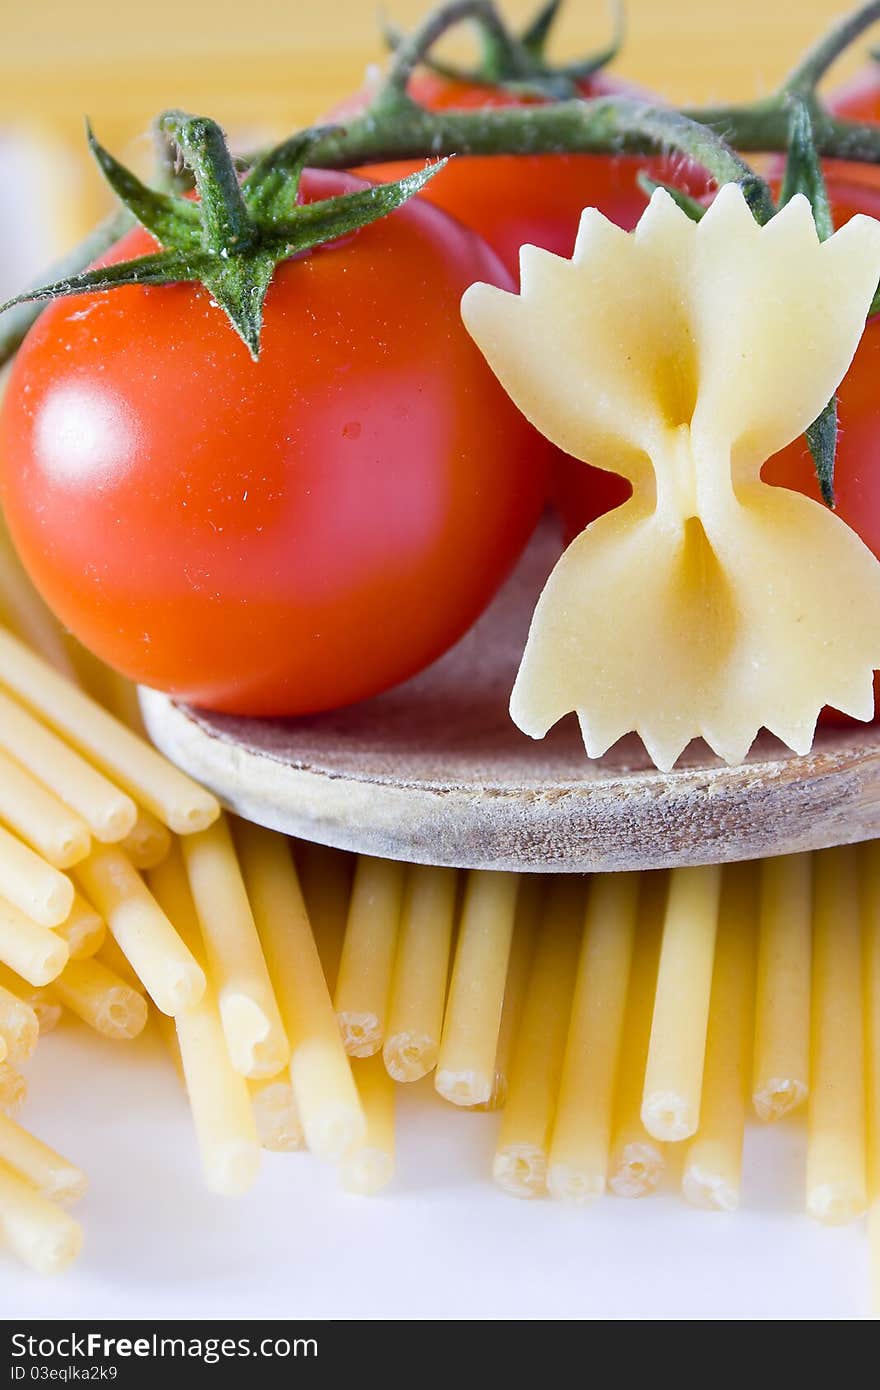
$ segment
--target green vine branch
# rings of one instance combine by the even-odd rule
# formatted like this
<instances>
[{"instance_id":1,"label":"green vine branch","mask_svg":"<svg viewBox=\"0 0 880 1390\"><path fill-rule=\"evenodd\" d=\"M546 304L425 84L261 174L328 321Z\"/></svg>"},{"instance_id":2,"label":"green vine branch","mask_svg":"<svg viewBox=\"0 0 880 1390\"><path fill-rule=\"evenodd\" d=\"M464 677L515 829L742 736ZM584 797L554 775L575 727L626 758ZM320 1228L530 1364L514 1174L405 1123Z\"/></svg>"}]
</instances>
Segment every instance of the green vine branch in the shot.
<instances>
[{"instance_id":1,"label":"green vine branch","mask_svg":"<svg viewBox=\"0 0 880 1390\"><path fill-rule=\"evenodd\" d=\"M477 24L495 43L508 68L542 62L543 45L560 5L545 5L524 37L512 38L491 0L449 0L398 45L387 75L368 110L339 126L302 132L275 148L232 161L215 123L167 112L157 123L165 155L164 186L175 173L166 153L173 145L187 156L204 204L201 225L213 251L220 242L249 255L264 249L277 259L283 250L285 229L270 227L265 220L268 184L258 197L247 172L259 167L261 181L271 175L273 200L287 177L294 178L277 153L308 147L308 163L317 168L351 168L398 159L418 161L449 155L621 154L644 155L676 153L705 169L717 183L737 182L760 221L772 215L773 203L767 186L742 156L751 152L786 152L790 145L793 98L807 104L815 152L821 157L880 164L880 127L838 119L821 106L814 87L838 55L880 17L880 0L875 0L840 22L806 56L777 93L752 105L692 108L679 111L624 97L570 98L525 105L432 112L419 105L408 92L412 75L444 34L461 23ZM125 212L101 226L67 258L55 282L71 282L133 222ZM40 304L20 304L0 320L0 365L12 356L40 309ZM119 191L125 181L117 166L101 151L102 168L113 167ZM157 215L157 199L179 197L179 186L166 194L155 193L151 209ZM185 213L177 206L179 242L192 207ZM212 171L211 179L200 178L200 162Z\"/></svg>"}]
</instances>

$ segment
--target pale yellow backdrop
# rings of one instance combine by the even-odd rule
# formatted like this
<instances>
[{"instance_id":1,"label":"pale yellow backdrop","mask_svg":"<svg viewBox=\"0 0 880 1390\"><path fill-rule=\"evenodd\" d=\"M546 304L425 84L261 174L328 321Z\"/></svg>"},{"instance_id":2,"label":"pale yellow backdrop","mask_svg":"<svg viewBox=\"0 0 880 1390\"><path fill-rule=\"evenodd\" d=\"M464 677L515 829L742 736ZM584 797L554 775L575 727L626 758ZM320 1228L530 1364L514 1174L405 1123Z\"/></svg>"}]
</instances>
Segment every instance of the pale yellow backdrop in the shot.
<instances>
[{"instance_id":1,"label":"pale yellow backdrop","mask_svg":"<svg viewBox=\"0 0 880 1390\"><path fill-rule=\"evenodd\" d=\"M359 83L367 63L381 58L373 0L214 0L210 3L153 0L138 6L119 0L4 0L0 68L0 127L23 123L42 128L63 148L81 147L83 115L88 112L104 140L118 149L128 149L159 109L172 104L213 114L241 135L273 133L307 123ZM802 48L849 6L818 0L628 0L628 42L616 69L678 102L754 97L780 79ZM580 52L602 41L608 30L608 11L602 0L568 0L559 28L558 51ZM386 10L401 24L410 24L428 8L423 0L386 0ZM100 201L97 178L89 175L78 193L91 213ZM538 0L501 0L508 15L521 19L533 11Z\"/></svg>"}]
</instances>

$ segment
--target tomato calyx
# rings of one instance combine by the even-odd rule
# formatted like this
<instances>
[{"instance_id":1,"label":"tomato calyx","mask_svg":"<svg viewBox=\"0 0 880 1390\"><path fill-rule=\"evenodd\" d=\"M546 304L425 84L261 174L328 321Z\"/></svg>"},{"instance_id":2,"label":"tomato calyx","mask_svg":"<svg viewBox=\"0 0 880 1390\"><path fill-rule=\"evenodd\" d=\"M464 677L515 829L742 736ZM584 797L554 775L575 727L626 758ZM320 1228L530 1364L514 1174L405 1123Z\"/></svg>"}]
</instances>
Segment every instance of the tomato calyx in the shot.
<instances>
[{"instance_id":1,"label":"tomato calyx","mask_svg":"<svg viewBox=\"0 0 880 1390\"><path fill-rule=\"evenodd\" d=\"M620 0L610 0L613 33L607 44L594 53L575 61L559 65L548 63L546 48L563 0L547 0L519 34L515 34L491 0L468 0L457 4L453 2L439 12L444 19L443 32L449 27L449 11L459 11L453 18L471 21L480 47L477 64L468 67L437 59L430 52L434 39L427 43L421 30L410 36L385 18L381 22L382 39L392 53L400 53L413 43L418 47L420 64L439 77L458 83L504 89L513 93L548 100L564 100L579 96L581 86L617 57L624 40L624 10Z\"/></svg>"},{"instance_id":2,"label":"tomato calyx","mask_svg":"<svg viewBox=\"0 0 880 1390\"><path fill-rule=\"evenodd\" d=\"M196 281L204 285L256 360L259 356L265 297L277 265L327 243L334 242L389 214L419 192L445 162L441 159L396 181L309 203L298 202L300 182L310 150L327 131L316 128L292 137L261 156L241 181L220 125L208 118L168 110L157 121L157 132L178 151L179 158L193 176L196 198L150 188L100 144L88 126L87 135L92 154L120 201L159 243L159 251L131 260L92 268L22 293L0 309L32 300L48 300L127 285L157 286Z\"/></svg>"}]
</instances>

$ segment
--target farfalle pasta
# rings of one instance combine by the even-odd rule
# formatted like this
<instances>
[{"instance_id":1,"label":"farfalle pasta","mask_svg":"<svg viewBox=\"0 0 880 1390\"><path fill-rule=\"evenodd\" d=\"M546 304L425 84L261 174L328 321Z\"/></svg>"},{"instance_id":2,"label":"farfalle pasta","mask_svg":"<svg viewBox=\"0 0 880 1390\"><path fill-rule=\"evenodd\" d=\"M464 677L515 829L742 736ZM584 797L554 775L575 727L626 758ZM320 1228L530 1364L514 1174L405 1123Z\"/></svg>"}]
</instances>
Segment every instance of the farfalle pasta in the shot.
<instances>
[{"instance_id":1,"label":"farfalle pasta","mask_svg":"<svg viewBox=\"0 0 880 1390\"><path fill-rule=\"evenodd\" d=\"M691 739L701 736L727 763L741 762L762 725L799 753L810 749L818 711L828 703L862 720L873 714L873 671L880 666L880 565L852 530L820 503L760 481L763 463L807 428L835 391L855 351L880 273L880 223L860 215L820 244L808 202L799 195L763 227L757 225L737 185L728 185L697 225L660 189L632 234L623 232L592 208L584 212L571 261L533 247L522 248L519 295L478 283L465 292L463 320L506 390L537 428L570 454L630 480L632 497L594 522L566 549L541 594L511 699L511 716L526 733L541 738L565 713L577 712L588 755L598 757L626 732L638 732L657 767L669 770Z\"/></svg>"}]
</instances>

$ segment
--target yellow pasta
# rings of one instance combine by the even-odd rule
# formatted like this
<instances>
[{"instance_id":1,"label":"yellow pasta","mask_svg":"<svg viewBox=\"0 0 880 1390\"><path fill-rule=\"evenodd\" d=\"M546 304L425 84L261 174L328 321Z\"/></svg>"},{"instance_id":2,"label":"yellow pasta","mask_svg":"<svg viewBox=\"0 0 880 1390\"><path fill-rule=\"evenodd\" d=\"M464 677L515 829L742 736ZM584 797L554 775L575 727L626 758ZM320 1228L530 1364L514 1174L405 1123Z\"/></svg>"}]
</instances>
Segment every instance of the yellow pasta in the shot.
<instances>
[{"instance_id":1,"label":"yellow pasta","mask_svg":"<svg viewBox=\"0 0 880 1390\"><path fill-rule=\"evenodd\" d=\"M436 1064L442 1029L456 897L456 873L453 869L419 866L412 866L407 875L383 1056L390 1075L399 1082L415 1081L432 1071Z\"/></svg>"},{"instance_id":2,"label":"yellow pasta","mask_svg":"<svg viewBox=\"0 0 880 1390\"><path fill-rule=\"evenodd\" d=\"M197 1003L179 1012L174 1019L183 1076L195 1128L205 1182L210 1191L223 1196L240 1196L251 1187L257 1175L260 1159L260 1144L251 1107L247 1082L231 1065L213 987L208 985Z\"/></svg>"},{"instance_id":3,"label":"yellow pasta","mask_svg":"<svg viewBox=\"0 0 880 1390\"><path fill-rule=\"evenodd\" d=\"M670 876L641 1113L646 1130L656 1139L676 1142L695 1133L699 1120L706 1033L710 1000L721 871L719 865L673 869Z\"/></svg>"},{"instance_id":4,"label":"yellow pasta","mask_svg":"<svg viewBox=\"0 0 880 1390\"><path fill-rule=\"evenodd\" d=\"M98 959L128 984L139 991L144 985L117 944L112 935L108 933L98 953ZM182 936L182 938L195 957L203 967L198 951L194 951L192 945ZM161 1017L168 1018L167 1014ZM175 929L180 933L175 924Z\"/></svg>"},{"instance_id":5,"label":"yellow pasta","mask_svg":"<svg viewBox=\"0 0 880 1390\"><path fill-rule=\"evenodd\" d=\"M0 672L2 683L134 798L177 833L186 834L205 828L217 817L220 808L215 798L163 757L156 750L61 675L7 631L0 629Z\"/></svg>"},{"instance_id":6,"label":"yellow pasta","mask_svg":"<svg viewBox=\"0 0 880 1390\"><path fill-rule=\"evenodd\" d=\"M608 1187L617 1196L631 1198L645 1195L656 1188L664 1168L664 1145L647 1133L641 1118L641 1103L650 1036L667 887L667 875L660 870L642 874L639 915L636 932L619 1061L609 1162Z\"/></svg>"},{"instance_id":7,"label":"yellow pasta","mask_svg":"<svg viewBox=\"0 0 880 1390\"><path fill-rule=\"evenodd\" d=\"M54 933L67 943L71 960L79 960L88 958L96 954L102 947L106 938L106 925L102 917L79 893L75 891L73 905L70 912L63 922L53 929Z\"/></svg>"},{"instance_id":8,"label":"yellow pasta","mask_svg":"<svg viewBox=\"0 0 880 1390\"><path fill-rule=\"evenodd\" d=\"M578 964L548 1162L547 1183L551 1196L576 1203L585 1203L602 1195L606 1184L615 1080L624 1018L638 899L638 876L629 872L593 876L589 888L586 919Z\"/></svg>"},{"instance_id":9,"label":"yellow pasta","mask_svg":"<svg viewBox=\"0 0 880 1390\"><path fill-rule=\"evenodd\" d=\"M682 1178L682 1193L691 1204L714 1210L730 1211L738 1207L744 1133L750 1075L753 1032L755 968L755 874L750 864L737 864L724 869L707 1038L699 1132L688 1144Z\"/></svg>"},{"instance_id":10,"label":"yellow pasta","mask_svg":"<svg viewBox=\"0 0 880 1390\"><path fill-rule=\"evenodd\" d=\"M70 1215L33 1188L28 1181L0 1160L0 1242L28 1266L43 1275L54 1274L66 1268L79 1253L82 1243L82 1228Z\"/></svg>"},{"instance_id":11,"label":"yellow pasta","mask_svg":"<svg viewBox=\"0 0 880 1390\"><path fill-rule=\"evenodd\" d=\"M366 1122L314 941L289 846L283 837L255 826L242 824L238 847L253 912L280 1006L291 1050L290 1071L291 1081L309 1149L325 1161L340 1161L363 1141Z\"/></svg>"},{"instance_id":12,"label":"yellow pasta","mask_svg":"<svg viewBox=\"0 0 880 1390\"><path fill-rule=\"evenodd\" d=\"M36 1011L15 992L8 989L0 982L0 1061L17 1065L31 1055L36 1045L40 1031Z\"/></svg>"},{"instance_id":13,"label":"yellow pasta","mask_svg":"<svg viewBox=\"0 0 880 1390\"><path fill-rule=\"evenodd\" d=\"M75 871L86 895L104 918L115 940L147 992L161 1011L171 1015L198 1002L205 988L205 974L125 855L116 847L100 847Z\"/></svg>"},{"instance_id":14,"label":"yellow pasta","mask_svg":"<svg viewBox=\"0 0 880 1390\"><path fill-rule=\"evenodd\" d=\"M144 808L138 808L137 817L131 829L121 841L121 847L136 868L140 870L150 869L160 864L169 852L171 844L171 836L165 825Z\"/></svg>"},{"instance_id":15,"label":"yellow pasta","mask_svg":"<svg viewBox=\"0 0 880 1390\"><path fill-rule=\"evenodd\" d=\"M332 995L335 991L347 919L352 882L353 860L351 855L323 845L302 841L296 845L296 861L302 893L327 984Z\"/></svg>"},{"instance_id":16,"label":"yellow pasta","mask_svg":"<svg viewBox=\"0 0 880 1390\"><path fill-rule=\"evenodd\" d=\"M25 1100L27 1092L27 1083L24 1075L7 1062L0 1062L0 1111L8 1115L15 1114Z\"/></svg>"},{"instance_id":17,"label":"yellow pasta","mask_svg":"<svg viewBox=\"0 0 880 1390\"><path fill-rule=\"evenodd\" d=\"M34 986L4 965L0 963L0 986L24 1002L35 1014L40 1035L50 1032L59 1022L62 1010L60 1005L53 999L46 988Z\"/></svg>"},{"instance_id":18,"label":"yellow pasta","mask_svg":"<svg viewBox=\"0 0 880 1390\"><path fill-rule=\"evenodd\" d=\"M387 1185L394 1176L395 1152L394 1081L389 1075L380 1054L375 1054L370 1057L354 1062L353 1069L358 1091L366 1118L366 1131L363 1141L343 1161L340 1168L340 1183L346 1191L359 1195L373 1195Z\"/></svg>"},{"instance_id":19,"label":"yellow pasta","mask_svg":"<svg viewBox=\"0 0 880 1390\"><path fill-rule=\"evenodd\" d=\"M262 1149L281 1152L293 1152L305 1149L305 1136L289 1075L287 1071L276 1076L248 1082L251 1105L257 1133Z\"/></svg>"},{"instance_id":20,"label":"yellow pasta","mask_svg":"<svg viewBox=\"0 0 880 1390\"><path fill-rule=\"evenodd\" d=\"M864 1044L860 918L855 850L849 846L817 852L814 861L813 958L812 989L813 996L806 1188L806 1210L816 1219L829 1224L840 1224L858 1217L866 1210L865 1095Z\"/></svg>"},{"instance_id":21,"label":"yellow pasta","mask_svg":"<svg viewBox=\"0 0 880 1390\"><path fill-rule=\"evenodd\" d=\"M863 875L863 930L867 1143L867 1182L869 1206L868 1230L871 1248L872 1304L875 1317L880 1317L880 843L874 842L864 847L862 863Z\"/></svg>"},{"instance_id":22,"label":"yellow pasta","mask_svg":"<svg viewBox=\"0 0 880 1390\"><path fill-rule=\"evenodd\" d=\"M760 865L760 905L755 1015L754 1067L752 1085L753 1105L758 1116L767 1122L779 1118L806 1101L809 1087L812 863L810 855L794 855L769 858Z\"/></svg>"},{"instance_id":23,"label":"yellow pasta","mask_svg":"<svg viewBox=\"0 0 880 1390\"><path fill-rule=\"evenodd\" d=\"M137 809L134 801L99 772L87 761L7 694L0 690L0 746L13 755L37 778L86 823L92 835L100 842L121 841L135 824Z\"/></svg>"},{"instance_id":24,"label":"yellow pasta","mask_svg":"<svg viewBox=\"0 0 880 1390\"><path fill-rule=\"evenodd\" d=\"M88 855L91 843L89 828L85 821L66 806L15 759L0 748L0 818L38 854L57 869L67 869Z\"/></svg>"},{"instance_id":25,"label":"yellow pasta","mask_svg":"<svg viewBox=\"0 0 880 1390\"><path fill-rule=\"evenodd\" d=\"M461 917L435 1077L435 1088L447 1101L464 1106L487 1104L495 1084L495 1064L516 908L519 880L517 874L472 870L467 876Z\"/></svg>"},{"instance_id":26,"label":"yellow pasta","mask_svg":"<svg viewBox=\"0 0 880 1390\"><path fill-rule=\"evenodd\" d=\"M568 876L555 878L548 891L539 928L525 1003L512 1059L507 1102L501 1114L501 1123L492 1172L497 1184L513 1196L531 1198L546 1191L547 1159L568 1025L573 983L582 931L584 903L582 881Z\"/></svg>"},{"instance_id":27,"label":"yellow pasta","mask_svg":"<svg viewBox=\"0 0 880 1390\"><path fill-rule=\"evenodd\" d=\"M488 1100L478 1108L488 1110L500 1109L507 1101L510 1067L523 1009L534 950L536 933L542 905L543 891L542 877L536 873L522 876L518 895L516 916L509 958L495 1060L492 1089Z\"/></svg>"},{"instance_id":28,"label":"yellow pasta","mask_svg":"<svg viewBox=\"0 0 880 1390\"><path fill-rule=\"evenodd\" d=\"M23 977L29 984L39 986L48 984L60 974L70 958L67 943L48 928L33 921L16 907L0 897L0 961L15 973Z\"/></svg>"},{"instance_id":29,"label":"yellow pasta","mask_svg":"<svg viewBox=\"0 0 880 1390\"><path fill-rule=\"evenodd\" d=\"M0 1163L5 1164L23 1177L46 1198L54 1202L67 1203L81 1198L86 1191L87 1179L82 1171L7 1116L0 1114Z\"/></svg>"},{"instance_id":30,"label":"yellow pasta","mask_svg":"<svg viewBox=\"0 0 880 1390\"><path fill-rule=\"evenodd\" d=\"M146 1025L148 1014L147 1004L144 996L97 959L69 961L65 969L52 984L52 992L63 1005L99 1033L109 1038L120 1040L133 1039L141 1033Z\"/></svg>"},{"instance_id":31,"label":"yellow pasta","mask_svg":"<svg viewBox=\"0 0 880 1390\"><path fill-rule=\"evenodd\" d=\"M51 865L9 832L0 827L0 895L34 921L45 927L57 927L68 915L73 904L74 888L69 878Z\"/></svg>"},{"instance_id":32,"label":"yellow pasta","mask_svg":"<svg viewBox=\"0 0 880 1390\"><path fill-rule=\"evenodd\" d=\"M207 955L208 971L217 1000L232 1065L245 1077L273 1076L288 1063L290 1051L226 817L222 815L212 826L181 841L181 849ZM150 882L158 893L165 866L160 864L151 874Z\"/></svg>"},{"instance_id":33,"label":"yellow pasta","mask_svg":"<svg viewBox=\"0 0 880 1390\"><path fill-rule=\"evenodd\" d=\"M334 1003L347 1053L356 1057L369 1057L381 1048L384 1036L403 892L404 868L400 863L360 855L356 866L335 992Z\"/></svg>"}]
</instances>

